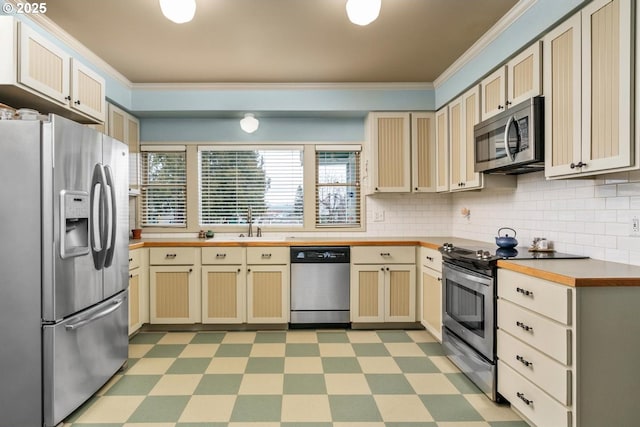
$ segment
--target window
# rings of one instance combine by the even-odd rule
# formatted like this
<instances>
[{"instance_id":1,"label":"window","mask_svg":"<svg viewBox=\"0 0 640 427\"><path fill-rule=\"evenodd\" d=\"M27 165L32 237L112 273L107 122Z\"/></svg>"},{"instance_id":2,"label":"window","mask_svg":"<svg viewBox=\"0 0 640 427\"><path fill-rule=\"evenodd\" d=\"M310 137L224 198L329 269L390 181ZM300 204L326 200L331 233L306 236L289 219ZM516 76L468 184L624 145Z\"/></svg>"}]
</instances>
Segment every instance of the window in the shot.
<instances>
[{"instance_id":1,"label":"window","mask_svg":"<svg viewBox=\"0 0 640 427\"><path fill-rule=\"evenodd\" d=\"M316 226L347 226L351 227L360 226L361 222L360 167L360 146L316 146Z\"/></svg>"},{"instance_id":2,"label":"window","mask_svg":"<svg viewBox=\"0 0 640 427\"><path fill-rule=\"evenodd\" d=\"M264 225L303 226L303 150L299 147L267 147L238 149L237 145L233 147L215 146L217 147L199 147L199 207L200 225L230 225L246 223L248 208L251 207L254 224Z\"/></svg>"},{"instance_id":3,"label":"window","mask_svg":"<svg viewBox=\"0 0 640 427\"><path fill-rule=\"evenodd\" d=\"M142 226L150 227L186 227L186 152L184 146L157 147L141 146L142 180L141 192L142 200L142 216L141 220Z\"/></svg>"}]
</instances>

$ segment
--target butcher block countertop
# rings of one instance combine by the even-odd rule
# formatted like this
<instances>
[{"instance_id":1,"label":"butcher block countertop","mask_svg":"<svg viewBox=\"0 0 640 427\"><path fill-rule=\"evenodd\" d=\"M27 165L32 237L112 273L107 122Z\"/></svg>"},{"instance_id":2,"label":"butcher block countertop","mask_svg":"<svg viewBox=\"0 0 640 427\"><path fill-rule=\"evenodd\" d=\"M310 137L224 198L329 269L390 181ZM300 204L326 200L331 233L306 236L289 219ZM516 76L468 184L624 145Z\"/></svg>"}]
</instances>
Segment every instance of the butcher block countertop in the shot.
<instances>
[{"instance_id":1,"label":"butcher block countertop","mask_svg":"<svg viewBox=\"0 0 640 427\"><path fill-rule=\"evenodd\" d=\"M458 246L493 246L489 243L457 238L428 236L414 237L342 237L328 238L294 237L271 239L267 237L245 241L239 240L227 240L223 237L211 239L183 238L162 238L131 240L129 246L130 250L146 247L217 247L312 246L324 245L329 246L421 246L436 250L446 241ZM630 286L640 286L640 266L617 263L591 259L564 259L560 260L498 260L498 267L507 269L573 287Z\"/></svg>"}]
</instances>

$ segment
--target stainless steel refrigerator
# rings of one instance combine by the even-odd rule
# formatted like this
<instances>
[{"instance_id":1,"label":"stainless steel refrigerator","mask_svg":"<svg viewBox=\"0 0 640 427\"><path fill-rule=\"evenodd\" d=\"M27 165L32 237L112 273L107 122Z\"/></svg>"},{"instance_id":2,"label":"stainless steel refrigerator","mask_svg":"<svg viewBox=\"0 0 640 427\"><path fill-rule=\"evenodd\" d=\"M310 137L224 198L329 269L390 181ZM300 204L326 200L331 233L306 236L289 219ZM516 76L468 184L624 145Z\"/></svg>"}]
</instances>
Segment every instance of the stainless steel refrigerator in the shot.
<instances>
[{"instance_id":1,"label":"stainless steel refrigerator","mask_svg":"<svg viewBox=\"0 0 640 427\"><path fill-rule=\"evenodd\" d=\"M126 145L83 125L52 115L45 121L0 121L0 416L0 427L55 426L95 393L126 362L128 342L128 149Z\"/></svg>"}]
</instances>

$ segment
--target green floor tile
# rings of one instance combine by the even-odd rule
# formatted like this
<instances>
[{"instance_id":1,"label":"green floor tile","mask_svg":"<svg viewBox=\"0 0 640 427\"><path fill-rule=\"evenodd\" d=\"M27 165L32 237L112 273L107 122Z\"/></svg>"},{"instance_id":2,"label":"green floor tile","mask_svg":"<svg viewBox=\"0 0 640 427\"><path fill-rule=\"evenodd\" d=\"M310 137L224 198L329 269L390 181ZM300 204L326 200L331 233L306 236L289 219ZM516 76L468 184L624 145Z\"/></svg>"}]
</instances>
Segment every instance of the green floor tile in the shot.
<instances>
[{"instance_id":1,"label":"green floor tile","mask_svg":"<svg viewBox=\"0 0 640 427\"><path fill-rule=\"evenodd\" d=\"M282 395L239 395L236 400L231 417L231 422L267 422L272 421L279 422L281 418Z\"/></svg>"},{"instance_id":2,"label":"green floor tile","mask_svg":"<svg viewBox=\"0 0 640 427\"><path fill-rule=\"evenodd\" d=\"M332 395L328 396L333 422L378 422L382 420L375 401L372 396L360 395L347 396L339 395Z\"/></svg>"},{"instance_id":3,"label":"green floor tile","mask_svg":"<svg viewBox=\"0 0 640 427\"><path fill-rule=\"evenodd\" d=\"M356 357L328 357L326 358L322 358L323 372L326 373L361 373L362 371Z\"/></svg>"},{"instance_id":4,"label":"green floor tile","mask_svg":"<svg viewBox=\"0 0 640 427\"><path fill-rule=\"evenodd\" d=\"M284 373L284 365L285 359L281 357L269 358L271 357L254 357L249 359L244 373Z\"/></svg>"},{"instance_id":5,"label":"green floor tile","mask_svg":"<svg viewBox=\"0 0 640 427\"><path fill-rule=\"evenodd\" d=\"M193 395L234 395L238 393L243 375L241 374L205 374L196 388Z\"/></svg>"},{"instance_id":6,"label":"green floor tile","mask_svg":"<svg viewBox=\"0 0 640 427\"><path fill-rule=\"evenodd\" d=\"M216 352L214 357L247 357L250 355L252 344L220 344Z\"/></svg>"},{"instance_id":7,"label":"green floor tile","mask_svg":"<svg viewBox=\"0 0 640 427\"><path fill-rule=\"evenodd\" d=\"M163 423L177 422L181 414L189 401L190 396L148 396L137 408L128 420L129 423L143 422L150 423L156 422Z\"/></svg>"},{"instance_id":8,"label":"green floor tile","mask_svg":"<svg viewBox=\"0 0 640 427\"><path fill-rule=\"evenodd\" d=\"M286 344L286 351L285 355L288 357L307 357L320 356L319 348L318 344L297 344Z\"/></svg>"},{"instance_id":9,"label":"green floor tile","mask_svg":"<svg viewBox=\"0 0 640 427\"><path fill-rule=\"evenodd\" d=\"M394 360L398 366L399 366L403 373L439 373L440 371L438 367L427 357L395 357Z\"/></svg>"},{"instance_id":10,"label":"green floor tile","mask_svg":"<svg viewBox=\"0 0 640 427\"><path fill-rule=\"evenodd\" d=\"M415 394L414 390L406 379L403 374L366 374L365 376L371 390L372 394L382 394L386 395L395 394Z\"/></svg>"},{"instance_id":11,"label":"green floor tile","mask_svg":"<svg viewBox=\"0 0 640 427\"><path fill-rule=\"evenodd\" d=\"M327 394L326 386L323 374L284 374L284 394Z\"/></svg>"},{"instance_id":12,"label":"green floor tile","mask_svg":"<svg viewBox=\"0 0 640 427\"><path fill-rule=\"evenodd\" d=\"M257 332L256 337L253 343L286 343L286 337L287 333L279 331L265 331L263 332Z\"/></svg>"},{"instance_id":13,"label":"green floor tile","mask_svg":"<svg viewBox=\"0 0 640 427\"><path fill-rule=\"evenodd\" d=\"M319 343L350 343L348 336L346 332L318 332L317 335Z\"/></svg>"},{"instance_id":14,"label":"green floor tile","mask_svg":"<svg viewBox=\"0 0 640 427\"><path fill-rule=\"evenodd\" d=\"M377 357L388 356L390 355L384 344L380 343L356 343L352 345L356 356L373 357Z\"/></svg>"},{"instance_id":15,"label":"green floor tile","mask_svg":"<svg viewBox=\"0 0 640 427\"><path fill-rule=\"evenodd\" d=\"M482 390L480 390L474 383L469 380L467 376L461 373L446 373L445 375L449 380L457 388L460 393L465 394L483 394Z\"/></svg>"},{"instance_id":16,"label":"green floor tile","mask_svg":"<svg viewBox=\"0 0 640 427\"><path fill-rule=\"evenodd\" d=\"M108 389L105 395L127 395L134 396L147 395L160 379L163 375L125 375L116 383Z\"/></svg>"},{"instance_id":17,"label":"green floor tile","mask_svg":"<svg viewBox=\"0 0 640 427\"><path fill-rule=\"evenodd\" d=\"M160 333L140 332L134 336L130 340L130 344L156 344L165 334L164 332Z\"/></svg>"},{"instance_id":18,"label":"green floor tile","mask_svg":"<svg viewBox=\"0 0 640 427\"><path fill-rule=\"evenodd\" d=\"M193 338L190 342L190 344L202 344L221 343L227 333L221 332L198 332Z\"/></svg>"},{"instance_id":19,"label":"green floor tile","mask_svg":"<svg viewBox=\"0 0 640 427\"><path fill-rule=\"evenodd\" d=\"M179 356L186 346L182 344L157 344L146 353L144 357L147 358L174 358Z\"/></svg>"},{"instance_id":20,"label":"green floor tile","mask_svg":"<svg viewBox=\"0 0 640 427\"><path fill-rule=\"evenodd\" d=\"M285 423L281 423L281 427L332 427L333 424L330 422L283 422ZM179 427L181 426L177 426L175 427Z\"/></svg>"},{"instance_id":21,"label":"green floor tile","mask_svg":"<svg viewBox=\"0 0 640 427\"><path fill-rule=\"evenodd\" d=\"M386 422L384 427L438 427L436 423L434 422Z\"/></svg>"},{"instance_id":22,"label":"green floor tile","mask_svg":"<svg viewBox=\"0 0 640 427\"><path fill-rule=\"evenodd\" d=\"M425 406L432 416L435 421L465 422L472 421L484 421L484 419L462 395L421 395L420 398Z\"/></svg>"},{"instance_id":23,"label":"green floor tile","mask_svg":"<svg viewBox=\"0 0 640 427\"><path fill-rule=\"evenodd\" d=\"M176 427L228 427L228 423L214 423L209 422L205 423L178 423L174 426Z\"/></svg>"},{"instance_id":24,"label":"green floor tile","mask_svg":"<svg viewBox=\"0 0 640 427\"><path fill-rule=\"evenodd\" d=\"M407 335L405 331L378 331L377 334L383 343L398 343L413 342L413 340Z\"/></svg>"},{"instance_id":25,"label":"green floor tile","mask_svg":"<svg viewBox=\"0 0 640 427\"><path fill-rule=\"evenodd\" d=\"M497 422L489 422L490 427L530 427L529 424L523 421L499 421Z\"/></svg>"},{"instance_id":26,"label":"green floor tile","mask_svg":"<svg viewBox=\"0 0 640 427\"><path fill-rule=\"evenodd\" d=\"M129 358L126 363L126 367L124 369L123 373L126 374L128 370L130 370L134 365L135 367L136 363L141 359L133 358Z\"/></svg>"},{"instance_id":27,"label":"green floor tile","mask_svg":"<svg viewBox=\"0 0 640 427\"><path fill-rule=\"evenodd\" d=\"M417 344L427 356L443 356L445 355L443 351L442 346L440 343L417 343Z\"/></svg>"},{"instance_id":28,"label":"green floor tile","mask_svg":"<svg viewBox=\"0 0 640 427\"><path fill-rule=\"evenodd\" d=\"M177 358L173 363L168 370L166 374L202 374L205 372L211 361L211 358Z\"/></svg>"}]
</instances>

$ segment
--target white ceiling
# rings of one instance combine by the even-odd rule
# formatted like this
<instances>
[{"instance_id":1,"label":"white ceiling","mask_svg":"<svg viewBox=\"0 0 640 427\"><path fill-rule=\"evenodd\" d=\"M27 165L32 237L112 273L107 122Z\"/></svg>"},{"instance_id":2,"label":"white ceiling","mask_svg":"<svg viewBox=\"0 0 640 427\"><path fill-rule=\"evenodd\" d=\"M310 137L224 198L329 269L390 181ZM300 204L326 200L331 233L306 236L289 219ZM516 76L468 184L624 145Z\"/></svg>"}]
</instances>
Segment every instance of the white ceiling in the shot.
<instances>
[{"instance_id":1,"label":"white ceiling","mask_svg":"<svg viewBox=\"0 0 640 427\"><path fill-rule=\"evenodd\" d=\"M197 0L196 16L192 22L180 25L172 23L163 17L157 0L48 0L46 16L104 60L133 83L310 83L393 82L432 82L444 71L513 6L519 0L384 0L379 19L365 28L349 23L345 11L345 0Z\"/></svg>"}]
</instances>

